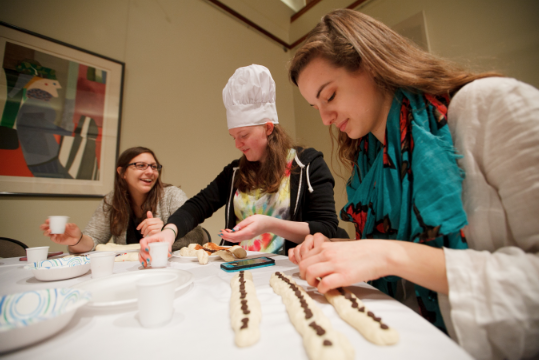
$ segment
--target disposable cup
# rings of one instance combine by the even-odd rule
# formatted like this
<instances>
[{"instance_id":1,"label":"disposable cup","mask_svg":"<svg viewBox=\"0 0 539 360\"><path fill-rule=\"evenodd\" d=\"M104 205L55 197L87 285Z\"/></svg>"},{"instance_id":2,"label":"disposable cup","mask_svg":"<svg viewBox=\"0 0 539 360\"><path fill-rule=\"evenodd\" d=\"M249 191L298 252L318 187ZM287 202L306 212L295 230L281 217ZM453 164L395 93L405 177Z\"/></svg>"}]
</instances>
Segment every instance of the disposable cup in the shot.
<instances>
[{"instance_id":1,"label":"disposable cup","mask_svg":"<svg viewBox=\"0 0 539 360\"><path fill-rule=\"evenodd\" d=\"M174 311L173 306L175 284L178 282L178 276L173 274L164 274L154 275L148 274L136 282L138 297L139 320L142 326L148 328L160 327L167 324L172 317Z\"/></svg>"},{"instance_id":2,"label":"disposable cup","mask_svg":"<svg viewBox=\"0 0 539 360\"><path fill-rule=\"evenodd\" d=\"M151 266L154 268L166 267L168 262L168 243L162 242L154 242L149 244L150 250L151 262Z\"/></svg>"},{"instance_id":3,"label":"disposable cup","mask_svg":"<svg viewBox=\"0 0 539 360\"><path fill-rule=\"evenodd\" d=\"M27 248L26 250L27 258L27 262L31 264L37 262L43 261L47 259L48 256L49 246L46 246L42 247L35 247Z\"/></svg>"},{"instance_id":4,"label":"disposable cup","mask_svg":"<svg viewBox=\"0 0 539 360\"><path fill-rule=\"evenodd\" d=\"M89 255L90 259L90 265L92 273L92 278L97 278L105 276L111 275L113 270L115 259L116 253L112 252L96 252L98 253L93 253Z\"/></svg>"},{"instance_id":5,"label":"disposable cup","mask_svg":"<svg viewBox=\"0 0 539 360\"><path fill-rule=\"evenodd\" d=\"M51 231L51 234L64 234L66 225L69 218L68 216L49 216L49 227Z\"/></svg>"}]
</instances>

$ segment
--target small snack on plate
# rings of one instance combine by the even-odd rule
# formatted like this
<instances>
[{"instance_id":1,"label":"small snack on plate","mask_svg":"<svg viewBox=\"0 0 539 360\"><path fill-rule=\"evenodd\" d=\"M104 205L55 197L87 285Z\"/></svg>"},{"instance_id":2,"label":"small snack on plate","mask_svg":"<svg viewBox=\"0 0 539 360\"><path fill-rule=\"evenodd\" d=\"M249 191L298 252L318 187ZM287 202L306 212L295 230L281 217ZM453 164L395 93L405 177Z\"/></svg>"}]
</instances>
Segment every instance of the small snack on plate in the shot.
<instances>
[{"instance_id":1,"label":"small snack on plate","mask_svg":"<svg viewBox=\"0 0 539 360\"><path fill-rule=\"evenodd\" d=\"M232 253L226 250L219 250L215 252L214 255L218 255L224 260L227 262L234 261L235 259L235 258L232 254Z\"/></svg>"},{"instance_id":2,"label":"small snack on plate","mask_svg":"<svg viewBox=\"0 0 539 360\"><path fill-rule=\"evenodd\" d=\"M241 259L246 258L247 254L246 250L242 248L242 247L238 245L234 245L227 250L231 252L232 252L235 257L239 259Z\"/></svg>"},{"instance_id":3,"label":"small snack on plate","mask_svg":"<svg viewBox=\"0 0 539 360\"><path fill-rule=\"evenodd\" d=\"M329 320L302 287L298 286L293 279L279 272L275 272L271 277L270 284L276 293L281 296L285 305L291 321L298 332L302 335L304 346L308 355L311 360L326 359L354 359L354 349L343 334L338 332L333 329Z\"/></svg>"},{"instance_id":4,"label":"small snack on plate","mask_svg":"<svg viewBox=\"0 0 539 360\"><path fill-rule=\"evenodd\" d=\"M237 245L230 247L223 247L213 243L209 242L201 246L200 244L192 243L187 246L189 247L182 247L179 251L180 256L191 257L197 257L200 264L207 264L209 260L209 256L217 255L227 262L233 261L237 258L238 259L242 259L246 257L247 253L242 247ZM205 258L200 251L204 251L207 255Z\"/></svg>"},{"instance_id":5,"label":"small snack on plate","mask_svg":"<svg viewBox=\"0 0 539 360\"><path fill-rule=\"evenodd\" d=\"M333 305L339 316L357 330L369 341L377 345L393 345L399 341L399 336L398 332L382 322L381 318L377 317L365 307L361 300L349 291L341 288L328 291L325 296L329 302Z\"/></svg>"},{"instance_id":6,"label":"small snack on plate","mask_svg":"<svg viewBox=\"0 0 539 360\"><path fill-rule=\"evenodd\" d=\"M205 265L209 262L209 256L207 252L202 249L198 249L200 250L196 250L196 255L200 264Z\"/></svg>"},{"instance_id":7,"label":"small snack on plate","mask_svg":"<svg viewBox=\"0 0 539 360\"><path fill-rule=\"evenodd\" d=\"M231 282L232 293L231 291L230 309L231 325L235 333L235 342L238 347L244 347L251 346L259 340L260 336L259 326L261 319L261 307L256 295L256 290L252 278L252 274L248 271L241 271L232 277Z\"/></svg>"},{"instance_id":8,"label":"small snack on plate","mask_svg":"<svg viewBox=\"0 0 539 360\"><path fill-rule=\"evenodd\" d=\"M105 244L98 244L95 249L95 251L121 251L136 250L140 250L140 244L129 244L123 245L112 243L107 243Z\"/></svg>"},{"instance_id":9,"label":"small snack on plate","mask_svg":"<svg viewBox=\"0 0 539 360\"><path fill-rule=\"evenodd\" d=\"M137 252L130 252L128 253L124 253L115 257L115 262L138 261L138 259L139 253Z\"/></svg>"}]
</instances>

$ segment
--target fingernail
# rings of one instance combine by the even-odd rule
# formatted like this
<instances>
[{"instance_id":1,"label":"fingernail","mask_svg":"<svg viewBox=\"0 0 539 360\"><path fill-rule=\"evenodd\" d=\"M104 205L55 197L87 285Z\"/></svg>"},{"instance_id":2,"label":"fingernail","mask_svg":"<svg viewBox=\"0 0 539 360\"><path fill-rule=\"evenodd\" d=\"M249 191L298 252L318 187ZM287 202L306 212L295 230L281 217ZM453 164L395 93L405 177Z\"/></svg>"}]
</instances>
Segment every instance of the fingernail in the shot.
<instances>
[{"instance_id":1,"label":"fingernail","mask_svg":"<svg viewBox=\"0 0 539 360\"><path fill-rule=\"evenodd\" d=\"M146 250L144 251L149 252L149 249L147 248L144 249Z\"/></svg>"},{"instance_id":2,"label":"fingernail","mask_svg":"<svg viewBox=\"0 0 539 360\"><path fill-rule=\"evenodd\" d=\"M221 232L220 234L218 234L219 237L223 237L222 236Z\"/></svg>"},{"instance_id":3,"label":"fingernail","mask_svg":"<svg viewBox=\"0 0 539 360\"><path fill-rule=\"evenodd\" d=\"M144 266L144 262L142 260L141 265Z\"/></svg>"},{"instance_id":4,"label":"fingernail","mask_svg":"<svg viewBox=\"0 0 539 360\"><path fill-rule=\"evenodd\" d=\"M237 230L233 229L230 231L234 232Z\"/></svg>"},{"instance_id":5,"label":"fingernail","mask_svg":"<svg viewBox=\"0 0 539 360\"><path fill-rule=\"evenodd\" d=\"M150 260L151 259L147 258L147 264L150 265Z\"/></svg>"}]
</instances>

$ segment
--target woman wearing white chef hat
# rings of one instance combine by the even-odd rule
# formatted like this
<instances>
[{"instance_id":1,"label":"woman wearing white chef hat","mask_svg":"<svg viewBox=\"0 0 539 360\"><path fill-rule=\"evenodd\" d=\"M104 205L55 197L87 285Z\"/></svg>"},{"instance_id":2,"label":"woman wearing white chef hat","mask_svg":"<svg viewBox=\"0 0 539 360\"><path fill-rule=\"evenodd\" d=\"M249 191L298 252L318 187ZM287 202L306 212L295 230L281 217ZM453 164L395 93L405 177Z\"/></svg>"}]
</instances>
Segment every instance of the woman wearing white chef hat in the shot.
<instances>
[{"instance_id":1,"label":"woman wearing white chef hat","mask_svg":"<svg viewBox=\"0 0 539 360\"><path fill-rule=\"evenodd\" d=\"M148 242L167 242L171 244L209 217L222 206L226 206L225 215L226 229L219 234L225 241L239 244L247 250L285 254L310 234L321 233L330 238L336 235L338 222L335 210L333 187L334 180L323 158L323 154L311 148L305 149L293 146L290 138L279 125L275 101L275 84L268 69L257 64L237 69L223 90L223 99L226 110L229 133L233 138L235 145L243 154L241 158L233 161L204 189L188 201L171 216L161 232L141 241L140 261L146 267L151 261L148 251Z\"/></svg>"}]
</instances>

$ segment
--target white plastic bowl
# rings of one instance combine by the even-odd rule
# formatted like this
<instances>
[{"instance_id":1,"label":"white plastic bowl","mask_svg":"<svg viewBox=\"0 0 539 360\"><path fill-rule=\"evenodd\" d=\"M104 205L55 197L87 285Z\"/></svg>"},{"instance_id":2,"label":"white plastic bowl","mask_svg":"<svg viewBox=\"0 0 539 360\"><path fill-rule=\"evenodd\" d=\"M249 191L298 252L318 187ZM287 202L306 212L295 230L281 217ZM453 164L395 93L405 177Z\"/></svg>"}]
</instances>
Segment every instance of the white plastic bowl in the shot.
<instances>
[{"instance_id":1,"label":"white plastic bowl","mask_svg":"<svg viewBox=\"0 0 539 360\"><path fill-rule=\"evenodd\" d=\"M42 281L54 281L68 279L80 276L86 273L90 270L90 259L86 256L79 256L75 257L56 259L51 259L34 263L24 268L32 271L36 279Z\"/></svg>"},{"instance_id":2,"label":"white plastic bowl","mask_svg":"<svg viewBox=\"0 0 539 360\"><path fill-rule=\"evenodd\" d=\"M91 298L90 292L69 288L56 288L5 295L0 297L0 353L14 350L40 341L57 333L67 325L78 308L86 304Z\"/></svg>"}]
</instances>

